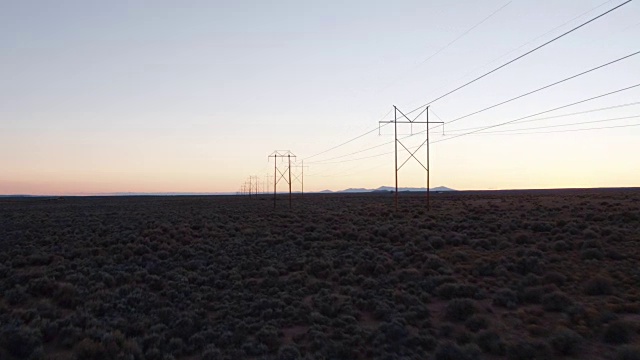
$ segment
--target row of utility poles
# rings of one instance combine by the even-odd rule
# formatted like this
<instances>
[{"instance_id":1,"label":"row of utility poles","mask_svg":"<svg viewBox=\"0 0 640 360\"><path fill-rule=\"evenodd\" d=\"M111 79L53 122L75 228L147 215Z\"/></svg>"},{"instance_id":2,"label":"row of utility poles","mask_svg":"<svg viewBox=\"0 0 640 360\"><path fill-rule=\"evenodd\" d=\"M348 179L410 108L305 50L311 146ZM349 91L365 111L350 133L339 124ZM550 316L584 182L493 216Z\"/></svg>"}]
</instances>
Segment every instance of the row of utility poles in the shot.
<instances>
[{"instance_id":1,"label":"row of utility poles","mask_svg":"<svg viewBox=\"0 0 640 360\"><path fill-rule=\"evenodd\" d=\"M274 162L273 185L273 195L274 207L276 206L277 190L277 186L282 180L288 185L289 201L289 208L292 204L292 186L295 181L301 183L301 195L304 195L304 170L309 166L305 166L302 159L299 165L296 161L296 155L288 150L277 150L268 156L269 163L273 157ZM240 190L236 193L239 195L248 195L249 198L257 198L259 194L268 194L267 186L271 177L267 174L261 185L257 176L251 176L241 185ZM292 173L292 168L295 171Z\"/></svg>"},{"instance_id":2,"label":"row of utility poles","mask_svg":"<svg viewBox=\"0 0 640 360\"><path fill-rule=\"evenodd\" d=\"M258 176L249 176L247 180L241 185L240 190L236 194L243 195L247 195L250 197L257 197L261 190L261 188L264 193L264 184L261 185L258 179Z\"/></svg>"},{"instance_id":3,"label":"row of utility poles","mask_svg":"<svg viewBox=\"0 0 640 360\"><path fill-rule=\"evenodd\" d=\"M427 106L419 113L411 118L394 106L394 119L379 122L380 127L392 124L394 125L394 143L395 163L394 167L395 177L395 185L394 202L396 210L398 209L398 173L405 164L412 159L418 162L422 168L426 171L427 178L426 185L426 198L427 210L430 210L430 168L429 129L430 125L435 124L442 125L444 130L444 122L440 121L429 121L429 106ZM288 186L289 197L288 195L289 208L292 206L292 185L295 180L301 183L301 194L304 195L304 169L306 168L302 160L298 166L296 159L296 155L289 150L277 150L268 156L268 161L274 160L273 187L273 200L274 208L276 207L277 193L277 186L280 181L284 181ZM410 125L411 131L411 136L426 132L426 138L417 148L412 151L404 144L398 136L398 124ZM246 182L242 185L238 194L247 195L251 198L255 196L257 198L260 191L260 185L257 176L250 176ZM398 144L410 155L399 166L398 164ZM424 164L416 155L423 146L426 150L426 160ZM419 125L421 124L425 126L425 130L414 133L414 125ZM269 177L267 174L266 180L263 184L262 191L263 195L267 193L267 184ZM295 172L292 177L292 169L300 169L300 172ZM426 115L426 120L419 120L422 114Z\"/></svg>"}]
</instances>

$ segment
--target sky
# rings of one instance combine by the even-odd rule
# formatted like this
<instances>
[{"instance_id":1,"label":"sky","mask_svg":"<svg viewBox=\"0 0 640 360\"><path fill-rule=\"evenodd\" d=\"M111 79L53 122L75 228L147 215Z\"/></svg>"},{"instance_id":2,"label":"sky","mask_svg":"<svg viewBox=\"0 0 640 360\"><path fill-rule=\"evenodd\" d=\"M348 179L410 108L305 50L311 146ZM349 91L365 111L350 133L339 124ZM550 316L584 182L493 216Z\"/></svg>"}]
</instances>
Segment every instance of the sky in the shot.
<instances>
[{"instance_id":1,"label":"sky","mask_svg":"<svg viewBox=\"0 0 640 360\"><path fill-rule=\"evenodd\" d=\"M405 113L430 102L429 121L449 121L636 52L640 50L640 1L633 1L550 44L437 101L431 101L625 1L584 0L376 1L43 1L0 1L0 194L74 195L125 192L236 192L252 176L257 176L261 187L272 189L274 162L267 157L276 150L289 150L296 156L294 164L305 166L304 191L394 186L394 126L379 127L379 121L393 119L393 105ZM499 189L640 186L640 104L640 86L555 111L546 111L640 83L640 54L550 88L435 129L430 132L430 185L461 189ZM424 125L397 124L401 140L399 162L425 140ZM426 172L413 158L398 173L400 187L426 186ZM467 135L471 131L525 117L529 119ZM293 191L301 190L300 176L300 166L294 170ZM414 155L425 164L427 152L423 146ZM288 188L282 179L277 191ZM283 172L287 164L277 163Z\"/></svg>"}]
</instances>

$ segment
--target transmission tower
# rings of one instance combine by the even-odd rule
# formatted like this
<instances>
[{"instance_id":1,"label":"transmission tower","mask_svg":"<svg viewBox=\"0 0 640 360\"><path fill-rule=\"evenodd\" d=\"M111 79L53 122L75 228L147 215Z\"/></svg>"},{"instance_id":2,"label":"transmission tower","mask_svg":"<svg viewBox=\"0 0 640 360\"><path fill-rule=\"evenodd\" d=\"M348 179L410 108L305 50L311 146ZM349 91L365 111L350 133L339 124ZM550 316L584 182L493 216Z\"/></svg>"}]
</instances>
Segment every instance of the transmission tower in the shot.
<instances>
[{"instance_id":1,"label":"transmission tower","mask_svg":"<svg viewBox=\"0 0 640 360\"><path fill-rule=\"evenodd\" d=\"M276 206L276 201L277 185L282 178L289 186L289 206L291 209L291 188L292 184L291 173L291 158L296 158L296 156L288 150L277 150L268 156L269 161L273 156L274 160L274 198L273 196L274 204L274 209ZM278 166L278 157L282 160L287 159L287 166L283 173ZM288 178L284 175L288 173ZM276 176L279 172L280 176Z\"/></svg>"},{"instance_id":2,"label":"transmission tower","mask_svg":"<svg viewBox=\"0 0 640 360\"><path fill-rule=\"evenodd\" d=\"M395 194L394 199L396 211L398 208L398 172L412 157L426 170L427 176L427 209L430 210L430 186L429 145L429 124L445 124L442 121L436 122L429 121L428 111L429 106L416 115L412 120L394 105L394 120L384 121L379 121L379 126L383 123L385 124L394 123L394 135L395 139L394 143L395 149ZM413 124L426 124L426 140L416 149L412 152L402 143L398 137L398 124L411 124L411 133L413 136ZM398 143L411 155L398 167ZM414 155L426 144L426 166ZM418 118L424 113L426 113L426 121L418 121ZM398 120L398 112L402 115L400 118L405 120Z\"/></svg>"},{"instance_id":3,"label":"transmission tower","mask_svg":"<svg viewBox=\"0 0 640 360\"><path fill-rule=\"evenodd\" d=\"M308 166L304 166L303 161L302 159L300 165L293 165L292 167L295 169L301 169L301 171L299 174L294 172L294 176L293 174L294 179L293 180L301 183L301 193L302 197L304 194L304 169L310 167Z\"/></svg>"},{"instance_id":4,"label":"transmission tower","mask_svg":"<svg viewBox=\"0 0 640 360\"><path fill-rule=\"evenodd\" d=\"M258 197L259 186L258 177L254 175L249 177L250 187L255 195L256 200ZM250 191L250 199L251 197L251 189Z\"/></svg>"}]
</instances>

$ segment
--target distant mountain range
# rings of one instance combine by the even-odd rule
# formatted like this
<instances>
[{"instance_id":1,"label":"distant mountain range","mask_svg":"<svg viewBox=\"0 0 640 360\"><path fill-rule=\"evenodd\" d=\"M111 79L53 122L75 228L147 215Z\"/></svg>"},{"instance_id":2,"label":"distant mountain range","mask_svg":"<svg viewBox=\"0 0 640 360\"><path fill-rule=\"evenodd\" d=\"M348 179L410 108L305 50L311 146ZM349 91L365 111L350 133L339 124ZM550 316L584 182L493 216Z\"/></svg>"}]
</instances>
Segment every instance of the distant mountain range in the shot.
<instances>
[{"instance_id":1,"label":"distant mountain range","mask_svg":"<svg viewBox=\"0 0 640 360\"><path fill-rule=\"evenodd\" d=\"M343 190L338 191L324 190L319 193L358 193L381 192L391 192L395 191L395 187L386 186L382 186L375 189L359 188L350 188ZM398 188L398 192L423 192L427 191L427 188L423 187L402 187ZM458 191L456 190L442 186L432 188L429 190L438 192L447 191Z\"/></svg>"}]
</instances>

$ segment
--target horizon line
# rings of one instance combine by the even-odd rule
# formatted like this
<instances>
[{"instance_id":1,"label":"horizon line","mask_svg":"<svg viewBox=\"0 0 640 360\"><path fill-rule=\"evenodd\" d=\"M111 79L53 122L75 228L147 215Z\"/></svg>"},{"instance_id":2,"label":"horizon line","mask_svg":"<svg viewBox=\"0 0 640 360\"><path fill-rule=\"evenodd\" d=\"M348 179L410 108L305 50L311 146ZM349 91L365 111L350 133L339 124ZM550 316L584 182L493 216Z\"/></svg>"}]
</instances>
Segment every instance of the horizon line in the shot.
<instances>
[{"instance_id":1,"label":"horizon line","mask_svg":"<svg viewBox=\"0 0 640 360\"><path fill-rule=\"evenodd\" d=\"M117 197L170 196L247 196L236 191L218 192L169 192L117 192L95 193L55 194L0 194L0 197L6 198L15 197ZM439 188L446 188L450 190L441 190L439 191L452 192L504 191L526 191L549 190L587 190L591 189L595 190L620 189L640 189L640 186L622 186L600 187L562 187L540 188L527 188L477 189L469 189L461 190L448 188L444 186L439 186L429 189L432 191ZM341 190L331 190L327 189L318 191L310 191L304 193L306 194L348 193L392 192L394 187L386 186L382 186L376 189L356 188L349 188ZM399 188L399 192L426 192L426 188L403 187ZM262 192L257 195L273 195L273 192ZM301 194L301 191L293 191L292 194ZM378 190L381 188L393 188L390 190ZM288 192L278 192L275 194L288 194ZM425 189L423 190L402 190L404 189ZM357 191L348 191L350 190L359 190Z\"/></svg>"}]
</instances>

